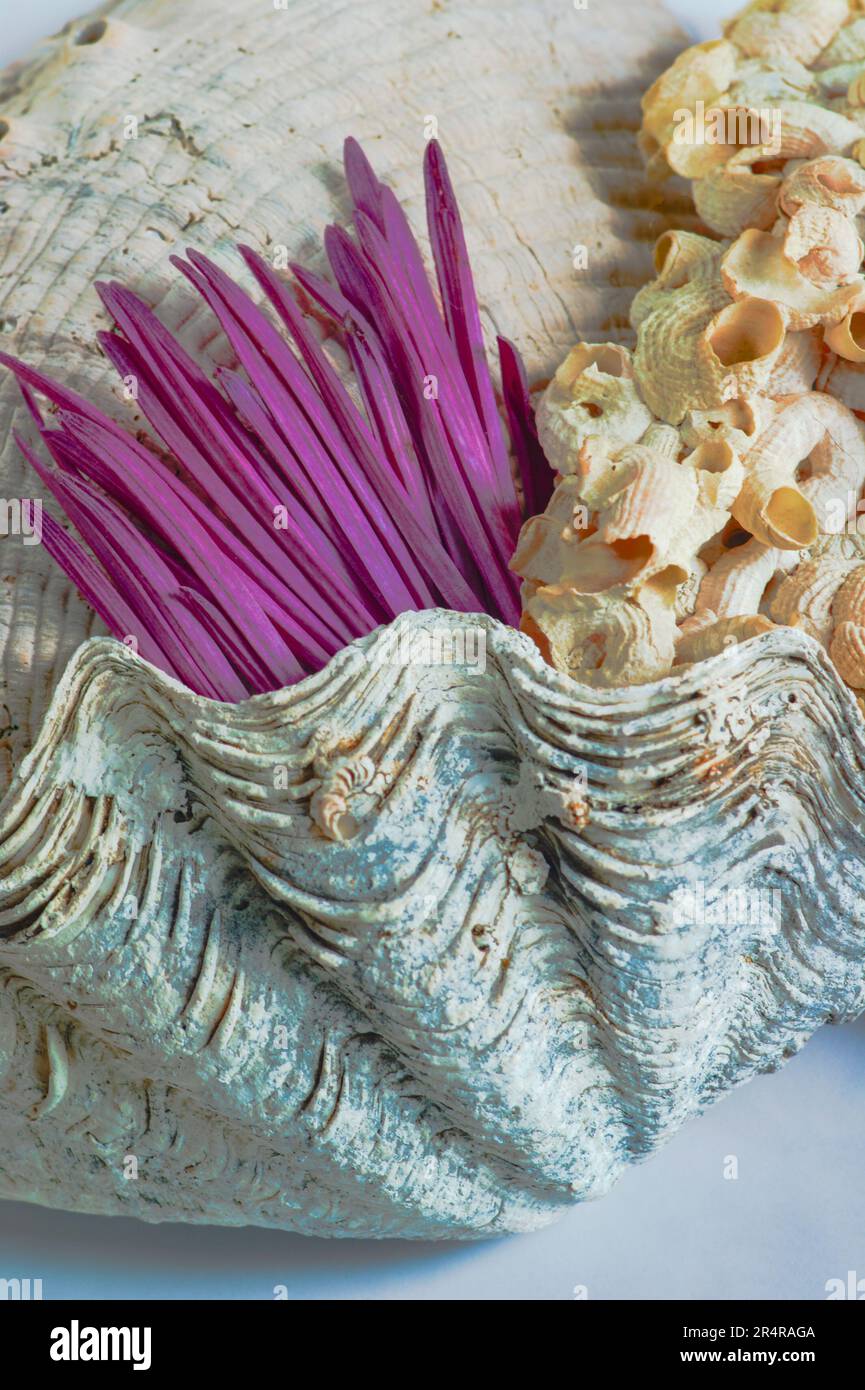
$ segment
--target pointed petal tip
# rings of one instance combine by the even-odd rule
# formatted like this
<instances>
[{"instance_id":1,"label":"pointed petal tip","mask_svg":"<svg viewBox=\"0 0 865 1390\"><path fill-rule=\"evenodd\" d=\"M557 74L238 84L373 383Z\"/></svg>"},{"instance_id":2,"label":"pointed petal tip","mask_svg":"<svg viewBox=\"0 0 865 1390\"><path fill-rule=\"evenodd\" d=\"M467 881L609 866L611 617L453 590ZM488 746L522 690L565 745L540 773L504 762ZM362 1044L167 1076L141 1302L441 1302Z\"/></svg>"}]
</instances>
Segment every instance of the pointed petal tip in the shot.
<instances>
[{"instance_id":1,"label":"pointed petal tip","mask_svg":"<svg viewBox=\"0 0 865 1390\"><path fill-rule=\"evenodd\" d=\"M448 174L447 163L442 145L437 137L432 137L426 143L424 153L424 163L425 171L442 172L447 179Z\"/></svg>"},{"instance_id":2,"label":"pointed petal tip","mask_svg":"<svg viewBox=\"0 0 865 1390\"><path fill-rule=\"evenodd\" d=\"M217 268L212 260L204 253L194 247L190 246L186 252L187 259L195 266L199 268Z\"/></svg>"}]
</instances>

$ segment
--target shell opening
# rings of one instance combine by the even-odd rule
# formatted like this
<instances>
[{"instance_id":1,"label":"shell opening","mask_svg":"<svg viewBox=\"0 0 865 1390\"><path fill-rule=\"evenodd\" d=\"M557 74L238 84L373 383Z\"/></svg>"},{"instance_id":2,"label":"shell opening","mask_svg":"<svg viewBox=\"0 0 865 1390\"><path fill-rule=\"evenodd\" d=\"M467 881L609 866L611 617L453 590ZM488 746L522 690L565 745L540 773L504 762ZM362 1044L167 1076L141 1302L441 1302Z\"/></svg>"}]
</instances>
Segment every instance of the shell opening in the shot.
<instances>
[{"instance_id":1,"label":"shell opening","mask_svg":"<svg viewBox=\"0 0 865 1390\"><path fill-rule=\"evenodd\" d=\"M646 582L645 589L657 595L662 601L671 606L675 601L677 588L689 579L689 571L678 564L670 564L653 576Z\"/></svg>"},{"instance_id":2,"label":"shell opening","mask_svg":"<svg viewBox=\"0 0 865 1390\"><path fill-rule=\"evenodd\" d=\"M585 542L578 550L568 576L568 583L581 594L601 593L619 585L631 582L647 565L655 553L655 546L648 535L640 535L607 542Z\"/></svg>"},{"instance_id":3,"label":"shell opening","mask_svg":"<svg viewBox=\"0 0 865 1390\"><path fill-rule=\"evenodd\" d=\"M653 262L657 276L663 279L665 289L672 290L680 288L689 282L691 271L690 259L684 250L678 233L674 228L663 233L656 241L653 250Z\"/></svg>"},{"instance_id":4,"label":"shell opening","mask_svg":"<svg viewBox=\"0 0 865 1390\"><path fill-rule=\"evenodd\" d=\"M616 377L622 377L625 358L615 347L606 344L587 348L586 353L585 366L594 365L604 374Z\"/></svg>"},{"instance_id":5,"label":"shell opening","mask_svg":"<svg viewBox=\"0 0 865 1390\"><path fill-rule=\"evenodd\" d=\"M763 511L763 519L776 537L801 548L813 544L817 538L818 530L815 513L810 501L795 487L780 487L773 492Z\"/></svg>"},{"instance_id":6,"label":"shell opening","mask_svg":"<svg viewBox=\"0 0 865 1390\"><path fill-rule=\"evenodd\" d=\"M567 389L571 388L576 380L591 366L595 366L600 373L617 378L623 377L627 370L627 354L620 348L612 344L591 344L581 343L573 348L556 372L554 379L558 386Z\"/></svg>"},{"instance_id":7,"label":"shell opening","mask_svg":"<svg viewBox=\"0 0 865 1390\"><path fill-rule=\"evenodd\" d=\"M769 300L747 297L726 307L716 316L715 325L709 340L712 350L723 366L732 367L765 358L777 350L783 340L785 332L784 320L777 306Z\"/></svg>"},{"instance_id":8,"label":"shell opening","mask_svg":"<svg viewBox=\"0 0 865 1390\"><path fill-rule=\"evenodd\" d=\"M758 159L750 166L752 174L757 175L779 175L783 172L787 161L783 158L768 158L766 159Z\"/></svg>"},{"instance_id":9,"label":"shell opening","mask_svg":"<svg viewBox=\"0 0 865 1390\"><path fill-rule=\"evenodd\" d=\"M675 231L667 231L660 236L656 242L653 251L653 261L657 275L662 276L670 267L671 262L676 253L677 247L677 239Z\"/></svg>"},{"instance_id":10,"label":"shell opening","mask_svg":"<svg viewBox=\"0 0 865 1390\"><path fill-rule=\"evenodd\" d=\"M731 518L731 522L725 527L721 538L724 549L729 550L735 549L745 544L752 539L751 534Z\"/></svg>"},{"instance_id":11,"label":"shell opening","mask_svg":"<svg viewBox=\"0 0 865 1390\"><path fill-rule=\"evenodd\" d=\"M727 403L725 408L727 420L730 427L738 430L750 437L756 435L758 431L758 423L756 414L752 405L739 397Z\"/></svg>"},{"instance_id":12,"label":"shell opening","mask_svg":"<svg viewBox=\"0 0 865 1390\"><path fill-rule=\"evenodd\" d=\"M847 327L850 337L857 348L861 351L865 351L865 311L861 310L857 310L850 315Z\"/></svg>"},{"instance_id":13,"label":"shell opening","mask_svg":"<svg viewBox=\"0 0 865 1390\"><path fill-rule=\"evenodd\" d=\"M692 459L695 469L715 474L726 472L734 463L736 456L730 444L722 439L702 442L694 452Z\"/></svg>"}]
</instances>

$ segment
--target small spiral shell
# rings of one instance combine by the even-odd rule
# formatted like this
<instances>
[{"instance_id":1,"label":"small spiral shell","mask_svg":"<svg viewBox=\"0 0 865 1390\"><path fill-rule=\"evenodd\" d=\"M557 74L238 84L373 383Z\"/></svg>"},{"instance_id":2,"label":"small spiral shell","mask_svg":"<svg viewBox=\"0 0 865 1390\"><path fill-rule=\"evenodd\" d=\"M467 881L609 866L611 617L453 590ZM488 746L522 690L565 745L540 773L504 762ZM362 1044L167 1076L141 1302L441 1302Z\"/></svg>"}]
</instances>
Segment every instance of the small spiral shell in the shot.
<instances>
[{"instance_id":1,"label":"small spiral shell","mask_svg":"<svg viewBox=\"0 0 865 1390\"><path fill-rule=\"evenodd\" d=\"M339 763L326 773L319 787L310 800L310 815L315 823L329 839L341 841L351 838L358 832L359 826L349 807L352 797L368 787L375 775L375 765L369 757L364 756Z\"/></svg>"}]
</instances>

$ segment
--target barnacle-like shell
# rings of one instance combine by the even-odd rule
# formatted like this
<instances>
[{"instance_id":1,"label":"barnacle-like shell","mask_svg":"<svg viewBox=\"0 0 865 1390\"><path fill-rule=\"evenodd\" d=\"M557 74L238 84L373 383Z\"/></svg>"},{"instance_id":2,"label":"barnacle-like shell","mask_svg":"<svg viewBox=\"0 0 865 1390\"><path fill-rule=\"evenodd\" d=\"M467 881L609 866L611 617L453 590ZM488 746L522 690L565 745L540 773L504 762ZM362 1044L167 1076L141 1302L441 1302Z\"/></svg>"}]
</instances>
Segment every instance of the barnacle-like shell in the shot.
<instances>
[{"instance_id":1,"label":"barnacle-like shell","mask_svg":"<svg viewBox=\"0 0 865 1390\"><path fill-rule=\"evenodd\" d=\"M725 254L721 262L720 274L724 286L734 300L758 298L770 301L780 308L791 331L807 329L819 324L831 324L839 321L862 291L863 282L854 269L849 281L829 290L813 281L787 251L785 242L781 237L755 229L748 229L742 233ZM806 258L812 253L810 247L805 253L807 270L814 264ZM824 259L831 261L835 254L833 248ZM799 240L793 243L796 250L803 249Z\"/></svg>"},{"instance_id":2,"label":"barnacle-like shell","mask_svg":"<svg viewBox=\"0 0 865 1390\"><path fill-rule=\"evenodd\" d=\"M740 455L744 455L766 427L777 412L776 403L764 396L745 396L732 399L713 409L687 412L680 428L680 434L684 443L692 447L701 442L723 439ZM786 341L778 360L779 364L783 361L787 350ZM801 335L793 335L794 340Z\"/></svg>"},{"instance_id":3,"label":"barnacle-like shell","mask_svg":"<svg viewBox=\"0 0 865 1390\"><path fill-rule=\"evenodd\" d=\"M676 622L681 625L682 621L692 615L696 607L700 587L708 568L706 564L699 556L695 556L690 562L689 574L685 581L677 587L674 604Z\"/></svg>"},{"instance_id":4,"label":"barnacle-like shell","mask_svg":"<svg viewBox=\"0 0 865 1390\"><path fill-rule=\"evenodd\" d=\"M748 395L764 387L783 346L786 321L776 305L765 298L744 297L733 303L719 278L702 277L659 295L655 306L638 324L634 363L640 392L656 416L677 425L688 411L714 408L735 397Z\"/></svg>"},{"instance_id":5,"label":"barnacle-like shell","mask_svg":"<svg viewBox=\"0 0 865 1390\"><path fill-rule=\"evenodd\" d=\"M865 291L863 291L852 304L842 320L824 331L824 341L829 349L848 361L857 362L865 362Z\"/></svg>"},{"instance_id":6,"label":"barnacle-like shell","mask_svg":"<svg viewBox=\"0 0 865 1390\"><path fill-rule=\"evenodd\" d=\"M865 17L860 16L851 19L836 31L831 40L813 60L813 66L818 70L830 68L841 64L865 61ZM811 7L816 10L818 6Z\"/></svg>"},{"instance_id":7,"label":"barnacle-like shell","mask_svg":"<svg viewBox=\"0 0 865 1390\"><path fill-rule=\"evenodd\" d=\"M735 155L694 182L693 193L696 210L704 223L723 237L735 237L746 228L769 229L777 216L777 198L781 180L778 174L755 172L746 150L744 156Z\"/></svg>"},{"instance_id":8,"label":"barnacle-like shell","mask_svg":"<svg viewBox=\"0 0 865 1390\"><path fill-rule=\"evenodd\" d=\"M768 397L775 398L808 392L815 386L821 363L821 344L819 334L810 330L798 332L787 332L783 346L769 375L765 387Z\"/></svg>"},{"instance_id":9,"label":"barnacle-like shell","mask_svg":"<svg viewBox=\"0 0 865 1390\"><path fill-rule=\"evenodd\" d=\"M814 392L801 397L805 409L814 413L823 431L808 457L808 474L800 484L802 491L814 507L821 532L831 533L839 530L856 515L855 507L865 485L865 426L844 403L826 394Z\"/></svg>"},{"instance_id":10,"label":"barnacle-like shell","mask_svg":"<svg viewBox=\"0 0 865 1390\"><path fill-rule=\"evenodd\" d=\"M853 224L845 214L831 207L806 205L793 214L786 228L783 243L784 255L797 266L800 273L818 287L829 291L838 285L847 285L856 279L863 254L863 244Z\"/></svg>"},{"instance_id":11,"label":"barnacle-like shell","mask_svg":"<svg viewBox=\"0 0 865 1390\"><path fill-rule=\"evenodd\" d=\"M778 194L778 205L789 217L805 206L828 207L849 217L855 217L865 206L865 171L856 160L837 156L824 156L796 164L785 177Z\"/></svg>"},{"instance_id":12,"label":"barnacle-like shell","mask_svg":"<svg viewBox=\"0 0 865 1390\"><path fill-rule=\"evenodd\" d=\"M681 230L670 230L660 235L653 249L653 259L656 275L634 295L630 308L630 321L635 330L660 307L668 303L670 292L688 285L710 285L717 281L720 258L725 247L705 236Z\"/></svg>"},{"instance_id":13,"label":"barnacle-like shell","mask_svg":"<svg viewBox=\"0 0 865 1390\"><path fill-rule=\"evenodd\" d=\"M736 53L732 44L722 39L694 45L680 53L673 63L649 88L642 97L643 123L644 130L659 143L664 139L676 113L683 109L691 109L700 99L708 106L727 90L735 70Z\"/></svg>"},{"instance_id":14,"label":"barnacle-like shell","mask_svg":"<svg viewBox=\"0 0 865 1390\"><path fill-rule=\"evenodd\" d=\"M603 439L589 439L581 452L579 477L561 480L543 516L526 523L511 566L526 580L523 627L554 666L588 682L609 685L623 681L650 680L666 672L672 663L675 623L688 614L695 600L696 581L706 568L696 552L723 524L745 476L738 455L724 439L703 440L680 462L678 433L668 425L653 425L642 444L611 451ZM572 520L576 497L593 512L592 532L581 537Z\"/></svg>"},{"instance_id":15,"label":"barnacle-like shell","mask_svg":"<svg viewBox=\"0 0 865 1390\"><path fill-rule=\"evenodd\" d=\"M863 133L862 114L853 107L845 114L815 101L784 100L773 104L770 113L745 108L720 106L714 119L727 139L705 146L683 144L676 161L677 171L688 177L699 179L730 159L742 164L769 165L782 169L786 161L810 159L827 154L854 155L855 148Z\"/></svg>"},{"instance_id":16,"label":"barnacle-like shell","mask_svg":"<svg viewBox=\"0 0 865 1390\"><path fill-rule=\"evenodd\" d=\"M742 146L753 146L764 138L771 138L771 125L757 112L746 106L730 104L724 98L702 111L702 123L698 126L698 116L684 108L659 153L670 171L684 178L699 181L707 177L734 158ZM758 147L753 152L754 161L764 158Z\"/></svg>"},{"instance_id":17,"label":"barnacle-like shell","mask_svg":"<svg viewBox=\"0 0 865 1390\"><path fill-rule=\"evenodd\" d=\"M725 96L727 102L752 109L761 110L776 108L781 101L796 101L810 98L815 79L814 73L797 59L785 54L771 59L738 57L734 78Z\"/></svg>"},{"instance_id":18,"label":"barnacle-like shell","mask_svg":"<svg viewBox=\"0 0 865 1390\"><path fill-rule=\"evenodd\" d=\"M767 586L782 562L783 552L752 538L745 543L726 550L711 566L701 585L696 606L698 611L709 609L720 619L757 614Z\"/></svg>"},{"instance_id":19,"label":"barnacle-like shell","mask_svg":"<svg viewBox=\"0 0 865 1390\"><path fill-rule=\"evenodd\" d=\"M652 420L652 414L640 398L635 381L630 353L618 344L581 344L574 347L558 369L540 400L537 411L538 434L550 466L563 475L574 471L581 445L589 435L603 435L615 442L637 442Z\"/></svg>"},{"instance_id":20,"label":"barnacle-like shell","mask_svg":"<svg viewBox=\"0 0 865 1390\"><path fill-rule=\"evenodd\" d=\"M775 305L765 300L749 299L733 304L721 281L719 267L727 246L692 233L665 232L655 245L656 279L639 290L631 306L631 321L638 334L633 364L639 389L653 413L664 420L677 426L689 411L710 409L764 387L782 350L785 336L785 318Z\"/></svg>"},{"instance_id":21,"label":"barnacle-like shell","mask_svg":"<svg viewBox=\"0 0 865 1390\"><path fill-rule=\"evenodd\" d=\"M538 583L547 584L572 580L577 567L580 542L596 530L581 494L582 478L566 474L556 486L544 513L529 519L522 527L516 550L511 561L511 568L523 578Z\"/></svg>"},{"instance_id":22,"label":"barnacle-like shell","mask_svg":"<svg viewBox=\"0 0 865 1390\"><path fill-rule=\"evenodd\" d=\"M777 144L763 144L762 151L766 158L809 159L826 154L846 155L862 135L862 126L857 112L846 115L811 101L788 101L779 103L775 116L780 136Z\"/></svg>"},{"instance_id":23,"label":"barnacle-like shell","mask_svg":"<svg viewBox=\"0 0 865 1390\"><path fill-rule=\"evenodd\" d=\"M847 576L836 594L832 607L832 621L833 627L830 645L830 655L843 680L856 690L865 687L865 565L860 565Z\"/></svg>"},{"instance_id":24,"label":"barnacle-like shell","mask_svg":"<svg viewBox=\"0 0 865 1390\"><path fill-rule=\"evenodd\" d=\"M862 568L862 554L837 543L802 561L780 585L771 604L770 613L775 622L799 628L827 649L831 640L833 624L833 605L838 591L852 572Z\"/></svg>"},{"instance_id":25,"label":"barnacle-like shell","mask_svg":"<svg viewBox=\"0 0 865 1390\"><path fill-rule=\"evenodd\" d=\"M850 499L857 499L865 483L865 440L861 423L844 404L822 393L812 392L795 399L783 408L748 452L745 461L746 479L731 511L743 527L766 545L794 551L812 545L820 530L836 530L832 515L840 504L846 517ZM796 481L806 460L810 468L809 477Z\"/></svg>"},{"instance_id":26,"label":"barnacle-like shell","mask_svg":"<svg viewBox=\"0 0 865 1390\"><path fill-rule=\"evenodd\" d=\"M700 547L722 526L745 478L741 460L725 439L702 441L679 463L676 451L659 449L656 434L649 433L656 446L630 446L610 454L598 441L589 441L582 454L581 495L596 510L595 533L583 543L585 590L606 588L603 577L608 567L615 583L639 584L672 566L680 571L675 582L684 582ZM619 558L622 546L630 547L628 576L621 575Z\"/></svg>"},{"instance_id":27,"label":"barnacle-like shell","mask_svg":"<svg viewBox=\"0 0 865 1390\"><path fill-rule=\"evenodd\" d=\"M587 685L611 687L648 682L668 673L673 662L676 627L673 590L657 591L651 581L630 592L626 586L614 586L601 593L586 593L564 584L537 587L525 603L521 629L535 641L546 661L556 669Z\"/></svg>"},{"instance_id":28,"label":"barnacle-like shell","mask_svg":"<svg viewBox=\"0 0 865 1390\"><path fill-rule=\"evenodd\" d=\"M745 11L724 26L725 34L744 55L774 59L792 56L807 65L813 63L826 48L849 16L848 0L756 0Z\"/></svg>"},{"instance_id":29,"label":"barnacle-like shell","mask_svg":"<svg viewBox=\"0 0 865 1390\"><path fill-rule=\"evenodd\" d=\"M818 376L816 384L819 390L830 394L853 410L865 412L865 363L845 359L852 356L865 335L865 324L858 317L858 310L851 312L848 327L852 342L848 344L848 352L843 356L829 356Z\"/></svg>"}]
</instances>

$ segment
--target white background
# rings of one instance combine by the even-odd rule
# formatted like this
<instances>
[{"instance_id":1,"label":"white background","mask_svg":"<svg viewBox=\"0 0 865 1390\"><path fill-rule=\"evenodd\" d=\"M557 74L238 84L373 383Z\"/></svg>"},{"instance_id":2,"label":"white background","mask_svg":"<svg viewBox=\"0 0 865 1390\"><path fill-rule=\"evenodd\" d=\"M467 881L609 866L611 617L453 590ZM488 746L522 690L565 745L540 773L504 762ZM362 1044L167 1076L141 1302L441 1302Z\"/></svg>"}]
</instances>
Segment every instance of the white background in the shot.
<instances>
[{"instance_id":1,"label":"white background","mask_svg":"<svg viewBox=\"0 0 865 1390\"><path fill-rule=\"evenodd\" d=\"M236 1231L176 1226L151 1227L121 1219L89 1218L0 1202L0 1277L42 1277L45 1298L271 1298L276 1285L287 1285L291 1298L458 1299L572 1299L575 1285L586 1285L590 1299L702 1298L824 1299L826 1282L854 1270L865 1281L865 1019L843 1028L825 1028L779 1075L758 1079L685 1128L659 1155L625 1175L610 1196L576 1209L555 1226L535 1235L477 1245L323 1241L252 1229ZM70 0L36 0L25 8L0 0L0 64L10 61L77 12ZM711 37L736 5L679 2L670 6L693 35ZM738 1180L723 1179L727 1155L738 1158Z\"/></svg>"}]
</instances>

